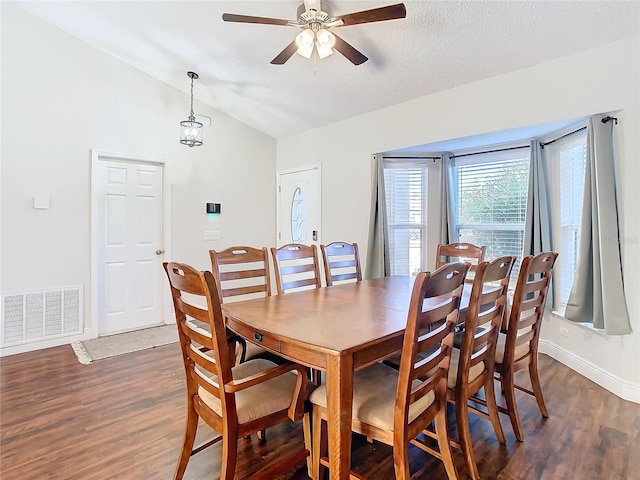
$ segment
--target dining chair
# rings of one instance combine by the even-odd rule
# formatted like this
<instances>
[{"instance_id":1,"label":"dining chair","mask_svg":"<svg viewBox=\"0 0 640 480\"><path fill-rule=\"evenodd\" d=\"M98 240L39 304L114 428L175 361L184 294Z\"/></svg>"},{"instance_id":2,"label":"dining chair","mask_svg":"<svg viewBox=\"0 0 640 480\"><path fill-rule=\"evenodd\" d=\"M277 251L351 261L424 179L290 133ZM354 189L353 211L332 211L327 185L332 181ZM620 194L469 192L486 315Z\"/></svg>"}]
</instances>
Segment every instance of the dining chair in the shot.
<instances>
[{"instance_id":1,"label":"dining chair","mask_svg":"<svg viewBox=\"0 0 640 480\"><path fill-rule=\"evenodd\" d=\"M438 244L436 252L436 269L447 263L452 262L469 262L471 265L469 272L472 274L467 278L467 282L472 282L476 270L479 263L484 260L486 250L486 246L477 246L469 243L459 242L447 244Z\"/></svg>"},{"instance_id":2,"label":"dining chair","mask_svg":"<svg viewBox=\"0 0 640 480\"><path fill-rule=\"evenodd\" d=\"M271 296L271 283L268 250L264 247L260 249L247 246L233 246L221 251L209 250L212 268L212 273L223 303ZM281 363L275 356L264 349L250 342L244 341L240 356L239 362L254 358L261 357Z\"/></svg>"},{"instance_id":3,"label":"dining chair","mask_svg":"<svg viewBox=\"0 0 640 480\"><path fill-rule=\"evenodd\" d=\"M271 247L272 258L273 258L278 295L316 288L321 288L321 279L316 245L288 244L279 248ZM315 385L320 385L321 381L321 371L313 369L311 371L311 379Z\"/></svg>"},{"instance_id":4,"label":"dining chair","mask_svg":"<svg viewBox=\"0 0 640 480\"><path fill-rule=\"evenodd\" d=\"M498 336L505 312L510 275L516 257L506 256L490 261L479 262L472 287L461 340L460 348L453 348L451 362L449 370L447 395L448 401L455 404L456 422L460 444L456 446L462 450L469 477L475 480L480 479L474 454L468 413L471 412L490 420L499 443L504 445L505 439L499 417L494 387L494 360ZM486 412L468 404L475 401L476 394L484 388Z\"/></svg>"},{"instance_id":5,"label":"dining chair","mask_svg":"<svg viewBox=\"0 0 640 480\"><path fill-rule=\"evenodd\" d=\"M293 363L278 365L264 359L249 360L234 367L234 357L228 343L231 336L225 327L218 288L211 272L201 272L186 264L164 262L164 267L170 283L187 383L187 417L183 443L173 480L182 479L190 457L218 441L222 442L221 480L234 479L237 456L237 439L274 425L294 420L302 420L306 448L257 475L262 478L273 478L276 470L287 469L298 462L302 462L309 454L308 450L310 433L309 414L303 411L308 389L306 367ZM221 435L194 448L196 432L200 418ZM202 328L199 324L208 324L208 329Z\"/></svg>"},{"instance_id":6,"label":"dining chair","mask_svg":"<svg viewBox=\"0 0 640 480\"><path fill-rule=\"evenodd\" d=\"M352 281L362 281L361 265L358 246L357 243L334 242L327 245L320 245L322 254L325 274L326 286L332 286L335 282L344 283Z\"/></svg>"},{"instance_id":7,"label":"dining chair","mask_svg":"<svg viewBox=\"0 0 640 480\"><path fill-rule=\"evenodd\" d=\"M316 245L288 244L276 249L272 246L271 251L274 262L275 274L278 294L288 293L301 290L321 287L321 279Z\"/></svg>"},{"instance_id":8,"label":"dining chair","mask_svg":"<svg viewBox=\"0 0 640 480\"><path fill-rule=\"evenodd\" d=\"M538 348L541 325L549 290L553 267L558 256L556 252L543 252L537 255L524 257L521 264L510 311L502 325L497 344L495 358L495 367L496 379L500 381L507 408L500 407L500 411L509 416L515 436L518 441L523 441L524 437L516 403L515 388L535 397L540 411L544 419L549 416L544 400L538 373ZM514 382L514 372L528 368L532 391Z\"/></svg>"},{"instance_id":9,"label":"dining chair","mask_svg":"<svg viewBox=\"0 0 640 480\"><path fill-rule=\"evenodd\" d=\"M465 263L453 263L442 267L433 273L421 272L416 277L411 296L402 350L402 358L399 372L379 362L354 373L352 430L392 446L395 478L405 480L410 479L408 448L410 443L442 460L449 480L458 478L452 455L446 424L446 400L447 378L453 343L454 329L458 319L460 299L466 274L469 266ZM311 394L310 400L313 405L313 453L314 479L319 479L321 467L328 466L328 460L323 456L326 449L326 440L322 427L327 418L327 401L326 386L321 386ZM435 432L438 445L438 450L416 439L430 422L435 422ZM427 358L420 360L419 354L425 351L431 352ZM430 331L430 325L440 325Z\"/></svg>"}]
</instances>

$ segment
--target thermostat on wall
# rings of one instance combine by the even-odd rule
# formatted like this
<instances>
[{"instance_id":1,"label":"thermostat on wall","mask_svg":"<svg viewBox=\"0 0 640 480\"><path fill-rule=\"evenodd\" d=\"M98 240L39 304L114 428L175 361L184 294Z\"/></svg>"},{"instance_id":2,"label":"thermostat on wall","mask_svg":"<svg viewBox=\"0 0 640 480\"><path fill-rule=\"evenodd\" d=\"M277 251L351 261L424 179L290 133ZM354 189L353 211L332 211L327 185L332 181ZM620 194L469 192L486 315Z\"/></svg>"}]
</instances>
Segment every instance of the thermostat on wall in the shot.
<instances>
[{"instance_id":1,"label":"thermostat on wall","mask_svg":"<svg viewBox=\"0 0 640 480\"><path fill-rule=\"evenodd\" d=\"M209 214L220 214L221 212L221 204L219 203L206 203L206 213Z\"/></svg>"}]
</instances>

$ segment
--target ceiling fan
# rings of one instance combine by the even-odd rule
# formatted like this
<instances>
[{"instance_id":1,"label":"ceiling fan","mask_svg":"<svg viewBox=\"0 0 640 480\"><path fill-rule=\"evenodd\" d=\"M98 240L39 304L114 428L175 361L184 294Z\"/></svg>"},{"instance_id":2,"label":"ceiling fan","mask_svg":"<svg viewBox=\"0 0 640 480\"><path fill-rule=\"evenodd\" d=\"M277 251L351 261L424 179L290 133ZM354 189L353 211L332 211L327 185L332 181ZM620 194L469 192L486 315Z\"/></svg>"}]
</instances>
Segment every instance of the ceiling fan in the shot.
<instances>
[{"instance_id":1,"label":"ceiling fan","mask_svg":"<svg viewBox=\"0 0 640 480\"><path fill-rule=\"evenodd\" d=\"M406 17L406 9L403 3L342 15L334 17L329 6L317 0L304 0L303 4L298 7L296 21L281 19L224 13L222 19L227 22L266 24L297 27L301 29L295 39L269 63L282 66L295 52L309 59L316 50L319 58L324 58L332 54L334 48L355 65L359 65L367 61L367 57L329 29L336 27L398 19Z\"/></svg>"}]
</instances>

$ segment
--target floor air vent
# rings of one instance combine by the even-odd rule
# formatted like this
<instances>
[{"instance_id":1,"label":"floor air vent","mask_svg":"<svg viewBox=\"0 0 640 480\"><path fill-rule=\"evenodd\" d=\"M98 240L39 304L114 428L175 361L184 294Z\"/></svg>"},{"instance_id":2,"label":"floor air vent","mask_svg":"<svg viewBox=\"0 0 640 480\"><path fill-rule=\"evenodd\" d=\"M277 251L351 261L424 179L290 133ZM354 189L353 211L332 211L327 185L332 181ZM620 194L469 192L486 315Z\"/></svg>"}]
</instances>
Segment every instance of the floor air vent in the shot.
<instances>
[{"instance_id":1,"label":"floor air vent","mask_svg":"<svg viewBox=\"0 0 640 480\"><path fill-rule=\"evenodd\" d=\"M83 290L81 286L68 287L35 291L2 294L1 346L9 346L35 342L47 339L80 334L83 322Z\"/></svg>"}]
</instances>

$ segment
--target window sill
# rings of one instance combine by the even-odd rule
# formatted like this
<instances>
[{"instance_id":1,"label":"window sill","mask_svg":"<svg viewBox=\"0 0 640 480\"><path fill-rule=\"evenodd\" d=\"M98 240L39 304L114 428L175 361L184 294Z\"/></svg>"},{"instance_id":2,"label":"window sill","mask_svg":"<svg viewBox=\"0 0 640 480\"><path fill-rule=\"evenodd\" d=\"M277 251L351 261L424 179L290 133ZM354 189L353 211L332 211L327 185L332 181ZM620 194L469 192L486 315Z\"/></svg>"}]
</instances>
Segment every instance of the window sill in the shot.
<instances>
[{"instance_id":1,"label":"window sill","mask_svg":"<svg viewBox=\"0 0 640 480\"><path fill-rule=\"evenodd\" d=\"M554 316L579 327L602 336L608 337L604 329L595 328L591 323L587 322L577 322L571 321L566 319L565 314L564 308L558 310L554 310L551 312Z\"/></svg>"}]
</instances>

